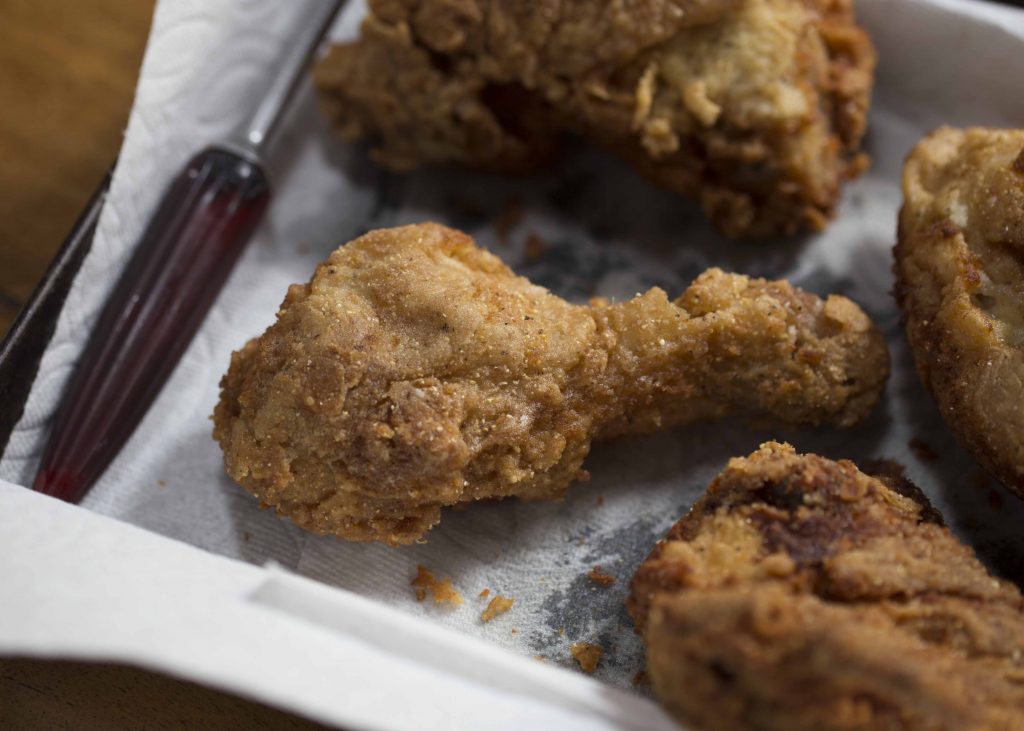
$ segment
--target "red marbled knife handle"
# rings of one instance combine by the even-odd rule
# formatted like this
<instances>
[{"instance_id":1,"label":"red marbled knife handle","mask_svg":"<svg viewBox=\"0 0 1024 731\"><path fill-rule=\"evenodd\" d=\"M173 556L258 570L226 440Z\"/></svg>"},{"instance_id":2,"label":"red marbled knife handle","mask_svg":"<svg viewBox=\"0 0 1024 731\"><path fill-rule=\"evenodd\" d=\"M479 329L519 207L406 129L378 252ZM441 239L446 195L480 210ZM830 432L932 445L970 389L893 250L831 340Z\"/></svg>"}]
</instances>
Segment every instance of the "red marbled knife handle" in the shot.
<instances>
[{"instance_id":1,"label":"red marbled knife handle","mask_svg":"<svg viewBox=\"0 0 1024 731\"><path fill-rule=\"evenodd\" d=\"M263 215L271 197L265 174L258 164L228 150L214 147L197 154L170 186L103 309L61 400L33 488L70 502L78 502L108 466L140 422L193 337Z\"/></svg>"}]
</instances>

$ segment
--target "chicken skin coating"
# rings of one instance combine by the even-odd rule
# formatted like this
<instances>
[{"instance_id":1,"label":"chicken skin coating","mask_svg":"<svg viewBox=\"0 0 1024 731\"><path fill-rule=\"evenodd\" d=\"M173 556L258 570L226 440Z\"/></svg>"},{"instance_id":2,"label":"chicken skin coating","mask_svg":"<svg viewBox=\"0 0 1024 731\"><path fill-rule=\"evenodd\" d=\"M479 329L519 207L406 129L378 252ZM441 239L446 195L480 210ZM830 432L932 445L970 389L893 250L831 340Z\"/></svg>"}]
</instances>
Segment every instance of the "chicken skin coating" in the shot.
<instances>
[{"instance_id":1,"label":"chicken skin coating","mask_svg":"<svg viewBox=\"0 0 1024 731\"><path fill-rule=\"evenodd\" d=\"M822 300L788 285L709 270L674 303L659 288L620 304L573 305L519 276L464 234L432 223L371 232L335 251L307 285L292 285L273 326L234 355L213 419L229 475L261 500L306 529L350 539L402 544L418 540L439 521L441 507L488 498L559 499L572 481L587 476L580 468L593 439L642 432L733 413L772 417L783 422L848 426L864 418L881 395L889 360L881 335L858 307L841 296Z\"/></svg>"},{"instance_id":2,"label":"chicken skin coating","mask_svg":"<svg viewBox=\"0 0 1024 731\"><path fill-rule=\"evenodd\" d=\"M519 173L545 165L558 150L563 132L576 133L624 158L652 182L698 201L716 226L732 237L783 234L824 228L836 205L842 181L861 172L867 159L857 151L865 128L876 57L869 38L854 21L851 0L589 0L567 3L556 0L372 0L358 41L334 47L315 73L326 111L345 140L371 140L377 161L400 172L427 163L453 161L478 168Z\"/></svg>"},{"instance_id":3,"label":"chicken skin coating","mask_svg":"<svg viewBox=\"0 0 1024 731\"><path fill-rule=\"evenodd\" d=\"M834 462L814 455L798 455L791 446L768 442L750 457L733 459L692 509L655 548L633 578L629 609L646 642L648 671L656 692L669 711L689 728L722 731L840 731L898 729L905 731L1007 731L1024 729L1024 601L1016 587L989 574L970 549L953 536L921 492L895 472L872 478L847 461Z\"/></svg>"},{"instance_id":4,"label":"chicken skin coating","mask_svg":"<svg viewBox=\"0 0 1024 731\"><path fill-rule=\"evenodd\" d=\"M906 330L921 379L935 399L948 427L980 462L1018 496L1024 497L1024 130L956 129L942 128L921 142L907 159L903 176L904 203L900 216L894 268L897 278L897 296L906 320Z\"/></svg>"}]
</instances>

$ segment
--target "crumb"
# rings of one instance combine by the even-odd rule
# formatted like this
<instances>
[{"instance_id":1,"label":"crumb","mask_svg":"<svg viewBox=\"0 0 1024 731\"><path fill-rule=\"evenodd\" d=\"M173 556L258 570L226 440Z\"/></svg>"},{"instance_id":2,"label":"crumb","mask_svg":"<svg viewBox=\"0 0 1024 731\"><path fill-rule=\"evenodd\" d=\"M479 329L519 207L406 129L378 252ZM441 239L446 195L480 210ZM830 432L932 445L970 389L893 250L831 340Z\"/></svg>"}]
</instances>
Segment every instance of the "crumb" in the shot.
<instances>
[{"instance_id":1,"label":"crumb","mask_svg":"<svg viewBox=\"0 0 1024 731\"><path fill-rule=\"evenodd\" d=\"M582 546L586 544L586 539L581 537L576 541L576 545L578 546Z\"/></svg>"},{"instance_id":2,"label":"crumb","mask_svg":"<svg viewBox=\"0 0 1024 731\"><path fill-rule=\"evenodd\" d=\"M605 587L611 587L615 582L615 577L603 571L601 565L596 565L585 574L591 581L600 586Z\"/></svg>"},{"instance_id":3,"label":"crumb","mask_svg":"<svg viewBox=\"0 0 1024 731\"><path fill-rule=\"evenodd\" d=\"M532 658L539 662L546 663L548 659L541 655L535 655Z\"/></svg>"},{"instance_id":4,"label":"crumb","mask_svg":"<svg viewBox=\"0 0 1024 731\"><path fill-rule=\"evenodd\" d=\"M512 608L515 600L499 595L495 596L481 614L481 621L485 623L489 622L499 615L506 613Z\"/></svg>"},{"instance_id":5,"label":"crumb","mask_svg":"<svg viewBox=\"0 0 1024 731\"><path fill-rule=\"evenodd\" d=\"M478 598L482 598L480 599L486 598L490 595L490 591L489 588L485 588L478 594Z\"/></svg>"},{"instance_id":6,"label":"crumb","mask_svg":"<svg viewBox=\"0 0 1024 731\"><path fill-rule=\"evenodd\" d=\"M463 602L463 597L453 586L450 578L446 578L442 581L438 581L431 572L421 565L417 565L418 572L416 577L409 583L416 588L416 595L417 601L424 602L428 589L431 594L435 603L449 603L459 607Z\"/></svg>"},{"instance_id":7,"label":"crumb","mask_svg":"<svg viewBox=\"0 0 1024 731\"><path fill-rule=\"evenodd\" d=\"M517 628L513 628L511 631L512 636L513 635L517 635L518 633L518 632Z\"/></svg>"},{"instance_id":8,"label":"crumb","mask_svg":"<svg viewBox=\"0 0 1024 731\"><path fill-rule=\"evenodd\" d=\"M242 536L243 542L249 542L251 539L251 534L247 531L243 531Z\"/></svg>"},{"instance_id":9,"label":"crumb","mask_svg":"<svg viewBox=\"0 0 1024 731\"><path fill-rule=\"evenodd\" d=\"M521 201L514 197L507 200L502 211L494 220L493 225L499 241L502 245L506 245L509 233L517 226L521 223L524 217L524 210Z\"/></svg>"},{"instance_id":10,"label":"crumb","mask_svg":"<svg viewBox=\"0 0 1024 731\"><path fill-rule=\"evenodd\" d=\"M157 483L159 487L165 487L166 485L166 481L161 479L162 480L158 480Z\"/></svg>"},{"instance_id":11,"label":"crumb","mask_svg":"<svg viewBox=\"0 0 1024 731\"><path fill-rule=\"evenodd\" d=\"M540 259L544 254L547 248L547 244L539 235L534 232L530 232L525 241L524 253L527 260L532 262Z\"/></svg>"},{"instance_id":12,"label":"crumb","mask_svg":"<svg viewBox=\"0 0 1024 731\"><path fill-rule=\"evenodd\" d=\"M564 626L559 628L558 632L560 636L564 636L566 631Z\"/></svg>"},{"instance_id":13,"label":"crumb","mask_svg":"<svg viewBox=\"0 0 1024 731\"><path fill-rule=\"evenodd\" d=\"M646 671L644 670L640 670L633 676L632 683L632 687L644 686L649 685L650 681Z\"/></svg>"},{"instance_id":14,"label":"crumb","mask_svg":"<svg viewBox=\"0 0 1024 731\"><path fill-rule=\"evenodd\" d=\"M935 461L939 455L928 444L918 437L914 437L909 440L908 445L917 458L923 461L930 462Z\"/></svg>"},{"instance_id":15,"label":"crumb","mask_svg":"<svg viewBox=\"0 0 1024 731\"><path fill-rule=\"evenodd\" d=\"M603 649L600 646L589 643L579 642L571 644L570 652L585 673L590 674L594 673L604 653Z\"/></svg>"},{"instance_id":16,"label":"crumb","mask_svg":"<svg viewBox=\"0 0 1024 731\"><path fill-rule=\"evenodd\" d=\"M603 496L598 496L595 502L596 506L599 506L597 507L603 506L604 502L604 500Z\"/></svg>"}]
</instances>

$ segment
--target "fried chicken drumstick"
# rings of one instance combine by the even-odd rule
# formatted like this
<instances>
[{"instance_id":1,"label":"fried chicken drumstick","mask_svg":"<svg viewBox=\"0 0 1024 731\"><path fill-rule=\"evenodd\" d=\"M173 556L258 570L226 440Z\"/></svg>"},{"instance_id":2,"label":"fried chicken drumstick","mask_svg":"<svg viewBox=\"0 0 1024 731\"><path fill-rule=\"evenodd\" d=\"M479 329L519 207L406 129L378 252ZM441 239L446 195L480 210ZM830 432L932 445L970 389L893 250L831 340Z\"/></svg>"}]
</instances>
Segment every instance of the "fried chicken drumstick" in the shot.
<instances>
[{"instance_id":1,"label":"fried chicken drumstick","mask_svg":"<svg viewBox=\"0 0 1024 731\"><path fill-rule=\"evenodd\" d=\"M1024 498L1024 248L1024 130L965 129L942 128L923 140L907 159L903 176L904 201L899 220L899 241L894 253L898 300L905 315L907 333L921 379L935 399L948 426L973 455L1018 496Z\"/></svg>"},{"instance_id":2,"label":"fried chicken drumstick","mask_svg":"<svg viewBox=\"0 0 1024 731\"><path fill-rule=\"evenodd\" d=\"M865 129L875 58L869 38L853 19L852 0L589 0L569 3L547 0L372 0L358 41L334 47L316 71L317 83L328 114L346 140L370 139L377 160L392 169L407 170L420 164L447 161L498 171L523 171L538 168L554 157L564 131L577 133L624 158L654 183L698 200L711 220L729 236L763 235L822 229L836 206L842 181L859 173L867 159L857 151Z\"/></svg>"},{"instance_id":3,"label":"fried chicken drumstick","mask_svg":"<svg viewBox=\"0 0 1024 731\"><path fill-rule=\"evenodd\" d=\"M791 446L768 442L748 458L732 460L686 517L676 524L634 575L629 610L645 638L649 676L662 703L689 728L746 731L839 731L887 729L910 731L1008 731L1024 729L1024 601L1016 587L989 574L971 551L951 534L923 494L896 472L870 477L848 461L835 462L813 455L797 455Z\"/></svg>"},{"instance_id":4,"label":"fried chicken drumstick","mask_svg":"<svg viewBox=\"0 0 1024 731\"><path fill-rule=\"evenodd\" d=\"M580 472L591 441L736 413L770 417L782 422L847 426L864 418L878 399L888 372L888 355L882 338L859 307L841 296L822 300L788 285L708 270L674 303L659 288L620 304L573 305L520 277L463 233L430 224L374 231L336 250L308 283L290 288L275 324L233 356L213 419L229 475L261 500L306 529L354 540L378 540L393 544L413 542L439 521L441 507L487 498L557 499Z\"/></svg>"}]
</instances>

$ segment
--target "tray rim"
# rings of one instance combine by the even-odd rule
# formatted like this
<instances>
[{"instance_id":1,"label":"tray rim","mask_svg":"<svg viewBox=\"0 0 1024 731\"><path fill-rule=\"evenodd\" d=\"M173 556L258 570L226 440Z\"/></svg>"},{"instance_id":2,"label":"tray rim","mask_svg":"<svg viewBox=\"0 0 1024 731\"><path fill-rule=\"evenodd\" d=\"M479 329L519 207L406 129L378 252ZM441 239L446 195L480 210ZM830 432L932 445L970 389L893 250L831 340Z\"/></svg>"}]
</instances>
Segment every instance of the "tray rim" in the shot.
<instances>
[{"instance_id":1,"label":"tray rim","mask_svg":"<svg viewBox=\"0 0 1024 731\"><path fill-rule=\"evenodd\" d=\"M92 245L98 223L110 185L116 160L109 167L54 256L50 261L45 272L0 343L0 456L5 451L15 427L22 415L39 370L42 358L49 345L70 290Z\"/></svg>"}]
</instances>

